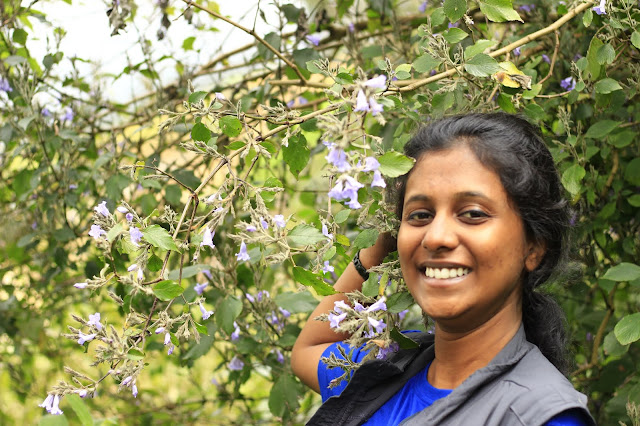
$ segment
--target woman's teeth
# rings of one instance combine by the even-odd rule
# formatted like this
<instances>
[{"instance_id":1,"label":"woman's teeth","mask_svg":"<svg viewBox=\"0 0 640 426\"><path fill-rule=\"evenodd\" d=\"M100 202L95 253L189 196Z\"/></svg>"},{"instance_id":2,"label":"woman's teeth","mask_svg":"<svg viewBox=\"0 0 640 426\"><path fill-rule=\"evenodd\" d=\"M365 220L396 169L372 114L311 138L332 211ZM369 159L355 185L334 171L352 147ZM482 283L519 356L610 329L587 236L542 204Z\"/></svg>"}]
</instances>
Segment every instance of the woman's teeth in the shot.
<instances>
[{"instance_id":1,"label":"woman's teeth","mask_svg":"<svg viewBox=\"0 0 640 426\"><path fill-rule=\"evenodd\" d=\"M430 278L445 279L459 277L466 275L470 272L469 268L433 268L427 267L426 270L425 275Z\"/></svg>"}]
</instances>

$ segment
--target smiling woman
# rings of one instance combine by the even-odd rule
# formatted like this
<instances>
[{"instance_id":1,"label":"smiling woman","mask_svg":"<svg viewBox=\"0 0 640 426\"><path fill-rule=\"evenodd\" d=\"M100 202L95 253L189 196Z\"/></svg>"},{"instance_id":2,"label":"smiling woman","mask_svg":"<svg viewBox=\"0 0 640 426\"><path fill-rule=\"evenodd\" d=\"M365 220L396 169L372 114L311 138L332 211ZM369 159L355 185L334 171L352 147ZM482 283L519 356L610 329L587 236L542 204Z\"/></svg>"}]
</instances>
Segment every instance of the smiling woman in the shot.
<instances>
[{"instance_id":1,"label":"smiling woman","mask_svg":"<svg viewBox=\"0 0 640 426\"><path fill-rule=\"evenodd\" d=\"M330 355L341 357L339 347L347 336L333 332L328 323L310 319L293 348L292 367L301 379L322 394L324 403L309 424L365 424L370 425L411 424L448 425L471 424L496 425L594 425L586 406L586 397L575 390L563 375L565 364L564 316L555 302L534 289L548 280L561 261L566 250L567 208L552 158L536 128L520 117L504 114L474 114L444 118L420 130L405 147L405 153L417 160L414 168L399 182L397 212L401 222L397 239L397 249L404 281L420 308L436 322L434 335L410 334L420 345L419 349L401 350L386 360L367 361L354 375L348 386L328 387L328 383L337 376L319 360ZM385 234L374 246L361 251L352 265L347 268L335 286L342 294L325 298L310 318L330 312L335 305L348 301L343 294L362 288L364 269L379 264L394 246ZM358 363L367 352L357 349L349 355Z\"/></svg>"}]
</instances>

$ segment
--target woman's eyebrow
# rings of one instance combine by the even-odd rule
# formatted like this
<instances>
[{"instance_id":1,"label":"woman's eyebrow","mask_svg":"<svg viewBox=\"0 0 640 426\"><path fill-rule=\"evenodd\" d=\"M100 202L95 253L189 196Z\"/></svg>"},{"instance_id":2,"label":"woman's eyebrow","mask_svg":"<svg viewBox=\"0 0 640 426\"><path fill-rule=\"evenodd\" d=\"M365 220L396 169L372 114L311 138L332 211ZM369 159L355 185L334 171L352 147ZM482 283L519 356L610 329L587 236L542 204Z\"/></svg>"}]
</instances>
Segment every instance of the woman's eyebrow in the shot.
<instances>
[{"instance_id":1,"label":"woman's eyebrow","mask_svg":"<svg viewBox=\"0 0 640 426\"><path fill-rule=\"evenodd\" d=\"M473 198L477 198L485 200L491 200L491 198L485 194L481 192L477 191L465 191L454 194L454 197L456 200ZM405 203L407 204L413 202L428 202L432 201L432 197L424 194L416 194L407 199Z\"/></svg>"}]
</instances>

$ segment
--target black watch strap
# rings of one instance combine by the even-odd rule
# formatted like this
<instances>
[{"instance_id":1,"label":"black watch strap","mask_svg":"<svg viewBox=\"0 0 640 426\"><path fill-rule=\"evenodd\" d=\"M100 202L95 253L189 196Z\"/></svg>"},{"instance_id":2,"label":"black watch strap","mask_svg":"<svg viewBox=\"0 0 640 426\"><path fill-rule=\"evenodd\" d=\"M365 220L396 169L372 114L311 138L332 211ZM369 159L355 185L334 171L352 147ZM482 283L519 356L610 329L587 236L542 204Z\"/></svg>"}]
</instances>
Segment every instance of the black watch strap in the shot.
<instances>
[{"instance_id":1,"label":"black watch strap","mask_svg":"<svg viewBox=\"0 0 640 426\"><path fill-rule=\"evenodd\" d=\"M355 267L356 270L359 274L365 281L369 279L369 274L366 269L363 265L360 259L359 254L360 256L360 251L358 251L354 257L353 259L353 263Z\"/></svg>"}]
</instances>

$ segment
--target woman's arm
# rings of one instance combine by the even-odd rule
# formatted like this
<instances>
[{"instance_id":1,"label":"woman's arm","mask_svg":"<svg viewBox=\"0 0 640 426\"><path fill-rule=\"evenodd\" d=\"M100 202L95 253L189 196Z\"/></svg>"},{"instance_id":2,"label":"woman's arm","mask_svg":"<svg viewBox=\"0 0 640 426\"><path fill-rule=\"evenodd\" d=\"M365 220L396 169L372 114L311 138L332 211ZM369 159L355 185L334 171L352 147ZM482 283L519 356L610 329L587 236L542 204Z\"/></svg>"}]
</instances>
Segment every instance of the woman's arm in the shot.
<instances>
[{"instance_id":1,"label":"woman's arm","mask_svg":"<svg viewBox=\"0 0 640 426\"><path fill-rule=\"evenodd\" d=\"M361 289L364 281L351 262L344 271L335 284L333 288L341 293L324 298L310 316L294 345L291 356L291 364L293 372L306 384L318 393L320 391L317 374L318 365L321 357L326 348L335 342L344 340L350 336L344 333L337 333L329 327L329 323L315 320L321 314L327 314L334 308L334 302L342 300L348 303L348 299L344 294ZM388 234L381 234L374 246L364 249L360 251L360 259L364 267L368 269L381 263L388 253L395 250L395 239Z\"/></svg>"}]
</instances>

